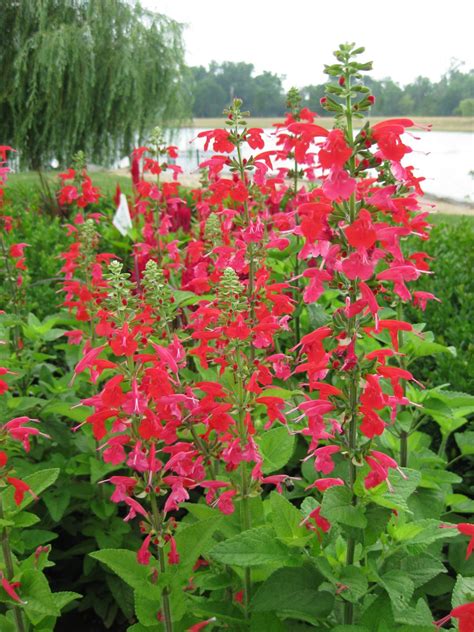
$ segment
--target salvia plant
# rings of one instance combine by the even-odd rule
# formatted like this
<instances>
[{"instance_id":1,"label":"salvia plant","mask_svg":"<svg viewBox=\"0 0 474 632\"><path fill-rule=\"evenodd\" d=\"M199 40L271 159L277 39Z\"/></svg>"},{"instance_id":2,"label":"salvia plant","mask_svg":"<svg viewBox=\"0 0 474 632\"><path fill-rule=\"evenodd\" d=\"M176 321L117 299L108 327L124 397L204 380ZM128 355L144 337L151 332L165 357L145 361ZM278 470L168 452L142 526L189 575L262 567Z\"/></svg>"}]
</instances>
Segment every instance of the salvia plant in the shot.
<instances>
[{"instance_id":1,"label":"salvia plant","mask_svg":"<svg viewBox=\"0 0 474 632\"><path fill-rule=\"evenodd\" d=\"M80 472L90 474L95 520L83 529L99 546L87 548L86 574L105 574L117 605L103 617L108 627L136 632L216 630L402 632L474 629L474 589L471 554L474 546L474 527L463 515L473 512L472 503L459 487L463 480L449 469L448 445L457 442L460 459L472 455L471 433L457 433L474 410L473 397L441 387L427 388L416 379L415 360L426 355L453 352L435 341L422 324L408 322L404 315L407 304L423 310L436 296L416 289L416 280L430 272L429 258L422 248L431 230L422 204L422 180L409 164L411 119L401 118L370 124L366 117L374 100L362 78L372 64L358 61L365 50L346 43L335 52L335 62L324 69L330 77L322 104L335 118L330 131L303 105L297 89L289 91L287 118L275 126L273 149L267 149L264 129L249 127L243 102L234 98L221 128L197 134L215 153L201 164L203 186L188 191L179 185L176 147L167 145L160 129L155 129L147 145L134 150L132 165L133 193L128 199L132 223L125 259L105 250L109 213L96 210L101 195L87 174L84 156L76 156L74 167L63 173L59 201L70 208L69 245L63 256L64 331L41 338L51 327L26 314L19 292L26 244L10 242L11 219L2 214L2 273L12 286L10 315L1 323L7 351L2 357L0 393L12 393L12 410L34 394L43 376L32 366L25 382L21 367L64 336L68 344L58 345L66 388L40 411L61 414L81 452ZM29 557L22 557L20 530L39 520L25 509L59 475L59 469L39 469L23 479L15 475L22 467L17 445L53 441L35 417L2 417L0 462L2 551L1 580L5 610L2 630L52 630L61 608L81 596L72 592L51 592L47 582L50 546L40 545ZM66 513L70 496L64 501L45 499L50 514ZM160 176L172 170L173 182Z\"/></svg>"}]
</instances>

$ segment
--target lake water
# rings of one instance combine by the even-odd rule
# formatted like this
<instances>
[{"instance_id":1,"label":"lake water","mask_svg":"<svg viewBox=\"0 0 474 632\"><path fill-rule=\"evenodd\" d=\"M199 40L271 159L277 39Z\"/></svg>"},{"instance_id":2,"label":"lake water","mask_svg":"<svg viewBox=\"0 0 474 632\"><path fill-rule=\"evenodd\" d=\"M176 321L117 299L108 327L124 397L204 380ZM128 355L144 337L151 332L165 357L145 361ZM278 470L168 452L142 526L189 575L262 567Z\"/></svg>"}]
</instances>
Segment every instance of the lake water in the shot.
<instances>
[{"instance_id":1,"label":"lake water","mask_svg":"<svg viewBox=\"0 0 474 632\"><path fill-rule=\"evenodd\" d=\"M413 148L413 152L405 157L403 164L412 165L416 168L416 175L425 177L422 187L426 193L439 197L448 198L459 201L474 202L474 133L466 132L415 132L416 140L408 134L404 135L404 142ZM191 128L183 128L172 133L172 143L178 146L180 153L177 163L182 166L186 173L197 171L198 163L213 155L212 151L204 152L204 139L198 139L197 135L203 129ZM272 129L265 130L266 149L272 149L276 148ZM284 162L278 162L278 166L284 166Z\"/></svg>"}]
</instances>

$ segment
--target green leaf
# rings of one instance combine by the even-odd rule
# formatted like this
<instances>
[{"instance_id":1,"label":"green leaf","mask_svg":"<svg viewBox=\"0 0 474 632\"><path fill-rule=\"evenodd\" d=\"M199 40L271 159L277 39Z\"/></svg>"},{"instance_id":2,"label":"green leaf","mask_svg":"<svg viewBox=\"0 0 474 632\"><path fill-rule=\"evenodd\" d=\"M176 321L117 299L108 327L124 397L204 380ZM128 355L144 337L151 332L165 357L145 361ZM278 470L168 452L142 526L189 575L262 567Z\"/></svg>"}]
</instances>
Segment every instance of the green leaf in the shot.
<instances>
[{"instance_id":1,"label":"green leaf","mask_svg":"<svg viewBox=\"0 0 474 632\"><path fill-rule=\"evenodd\" d=\"M2 632L17 632L17 628L15 623L4 615L0 615L0 630L2 630Z\"/></svg>"},{"instance_id":2,"label":"green leaf","mask_svg":"<svg viewBox=\"0 0 474 632\"><path fill-rule=\"evenodd\" d=\"M290 459L293 453L295 441L295 436L289 434L287 427L281 426L266 431L259 440L257 440L263 460L262 470L264 474L268 474L277 471L286 465Z\"/></svg>"},{"instance_id":3,"label":"green leaf","mask_svg":"<svg viewBox=\"0 0 474 632\"><path fill-rule=\"evenodd\" d=\"M295 559L290 549L278 540L274 531L268 527L260 527L245 531L240 534L218 544L210 551L210 556L217 561L223 564L245 567L250 567L270 563L288 565Z\"/></svg>"},{"instance_id":4,"label":"green leaf","mask_svg":"<svg viewBox=\"0 0 474 632\"><path fill-rule=\"evenodd\" d=\"M189 291L177 290L173 290L175 301L176 307L182 307L196 304L202 301L212 301L215 297L212 295L198 295L194 293Z\"/></svg>"},{"instance_id":5,"label":"green leaf","mask_svg":"<svg viewBox=\"0 0 474 632\"><path fill-rule=\"evenodd\" d=\"M420 483L421 475L417 470L402 468L401 469L405 478L396 470L390 473L389 478L393 491L389 491L386 483L382 483L378 488L368 494L372 502L390 509L411 513L406 501L409 497L416 489Z\"/></svg>"},{"instance_id":6,"label":"green leaf","mask_svg":"<svg viewBox=\"0 0 474 632\"><path fill-rule=\"evenodd\" d=\"M448 538L455 537L458 533L453 529L444 529L440 528L441 523L437 520L426 519L402 524L391 524L388 530L390 534L396 541L406 543L409 549L415 547L414 551L418 553L424 549L418 545L429 545L438 540L444 541Z\"/></svg>"},{"instance_id":7,"label":"green leaf","mask_svg":"<svg viewBox=\"0 0 474 632\"><path fill-rule=\"evenodd\" d=\"M127 628L127 632L163 632L163 626L159 625L151 627L145 626L140 623L137 623Z\"/></svg>"},{"instance_id":8,"label":"green leaf","mask_svg":"<svg viewBox=\"0 0 474 632\"><path fill-rule=\"evenodd\" d=\"M39 496L41 493L55 482L60 472L59 468L46 469L24 477L21 479L29 486L36 496ZM26 493L20 506L17 506L14 501L14 491L11 485L2 494L2 500L5 513L8 517L14 516L31 504L35 499L30 493Z\"/></svg>"},{"instance_id":9,"label":"green leaf","mask_svg":"<svg viewBox=\"0 0 474 632\"><path fill-rule=\"evenodd\" d=\"M283 496L277 492L273 492L270 496L270 504L272 512L271 521L277 536L281 541L290 546L302 546L313 536L302 526L300 526L303 517L300 511L295 507Z\"/></svg>"},{"instance_id":10,"label":"green leaf","mask_svg":"<svg viewBox=\"0 0 474 632\"><path fill-rule=\"evenodd\" d=\"M334 602L334 596L329 592L317 590L317 586L322 583L322 577L313 567L305 566L304 567L279 569L272 574L257 591L251 603L251 609L255 612L278 612L311 623L326 617L331 613Z\"/></svg>"},{"instance_id":11,"label":"green leaf","mask_svg":"<svg viewBox=\"0 0 474 632\"><path fill-rule=\"evenodd\" d=\"M283 623L276 615L270 612L260 613L255 612L251 614L250 623L250 632L288 632L288 628Z\"/></svg>"},{"instance_id":12,"label":"green leaf","mask_svg":"<svg viewBox=\"0 0 474 632\"><path fill-rule=\"evenodd\" d=\"M161 602L154 597L147 596L146 593L136 591L134 594L134 601L135 613L138 620L142 625L148 627L156 625L157 619L157 615L161 607Z\"/></svg>"},{"instance_id":13,"label":"green leaf","mask_svg":"<svg viewBox=\"0 0 474 632\"><path fill-rule=\"evenodd\" d=\"M424 599L421 598L417 600L416 607L407 606L400 610L395 612L395 606L394 609L394 614L395 620L399 623L403 623L408 624L403 627L414 632L428 628L429 630L432 625L433 616L429 608Z\"/></svg>"},{"instance_id":14,"label":"green leaf","mask_svg":"<svg viewBox=\"0 0 474 632\"><path fill-rule=\"evenodd\" d=\"M7 402L7 407L12 410L18 415L20 411L22 412L26 412L38 406L41 406L45 404L46 400L41 398L35 397L10 397Z\"/></svg>"},{"instance_id":15,"label":"green leaf","mask_svg":"<svg viewBox=\"0 0 474 632\"><path fill-rule=\"evenodd\" d=\"M463 577L462 575L458 575L456 579L456 583L453 590L452 597L452 606L453 608L457 607L466 603L474 602L474 577Z\"/></svg>"},{"instance_id":16,"label":"green leaf","mask_svg":"<svg viewBox=\"0 0 474 632\"><path fill-rule=\"evenodd\" d=\"M324 494L320 513L332 523L336 523L354 527L363 528L367 527L367 521L365 517L363 507L352 505L352 495L349 489L345 487L340 486L329 488Z\"/></svg>"},{"instance_id":17,"label":"green leaf","mask_svg":"<svg viewBox=\"0 0 474 632\"><path fill-rule=\"evenodd\" d=\"M55 400L46 405L42 412L42 414L50 413L59 415L71 420L81 423L85 421L87 417L91 415L93 411L91 407L81 405L76 407L77 403Z\"/></svg>"},{"instance_id":18,"label":"green leaf","mask_svg":"<svg viewBox=\"0 0 474 632\"><path fill-rule=\"evenodd\" d=\"M290 390L279 387L274 387L263 390L258 397L274 397L286 400L290 399L293 395L302 393L301 391L295 390Z\"/></svg>"},{"instance_id":19,"label":"green leaf","mask_svg":"<svg viewBox=\"0 0 474 632\"><path fill-rule=\"evenodd\" d=\"M61 610L67 605L73 601L82 598L82 595L78 593L70 591L62 591L53 593L53 598L57 607Z\"/></svg>"},{"instance_id":20,"label":"green leaf","mask_svg":"<svg viewBox=\"0 0 474 632\"><path fill-rule=\"evenodd\" d=\"M203 619L208 619L214 617L219 621L243 625L245 621L241 610L228 601L215 601L211 599L195 597L188 607L193 613Z\"/></svg>"},{"instance_id":21,"label":"green leaf","mask_svg":"<svg viewBox=\"0 0 474 632\"><path fill-rule=\"evenodd\" d=\"M21 512L14 517L14 525L19 528L26 528L32 526L40 521L39 517L32 513L24 511Z\"/></svg>"},{"instance_id":22,"label":"green leaf","mask_svg":"<svg viewBox=\"0 0 474 632\"><path fill-rule=\"evenodd\" d=\"M344 625L338 625L332 629L332 632L371 632L370 628L366 627L367 626L353 625L346 625L342 624Z\"/></svg>"},{"instance_id":23,"label":"green leaf","mask_svg":"<svg viewBox=\"0 0 474 632\"><path fill-rule=\"evenodd\" d=\"M462 478L453 472L437 469L432 469L424 468L422 472L422 478L420 484L420 486L431 488L435 487L440 488L441 485L448 485L457 484L462 482Z\"/></svg>"},{"instance_id":24,"label":"green leaf","mask_svg":"<svg viewBox=\"0 0 474 632\"><path fill-rule=\"evenodd\" d=\"M401 563L402 569L413 582L416 588L428 582L435 577L442 573L446 573L447 570L440 560L438 560L429 555L417 555L413 556L404 556Z\"/></svg>"},{"instance_id":25,"label":"green leaf","mask_svg":"<svg viewBox=\"0 0 474 632\"><path fill-rule=\"evenodd\" d=\"M49 491L41 497L43 499L52 519L56 522L60 521L69 505L71 494L66 484Z\"/></svg>"},{"instance_id":26,"label":"green leaf","mask_svg":"<svg viewBox=\"0 0 474 632\"><path fill-rule=\"evenodd\" d=\"M380 579L382 585L385 589L390 599L394 616L396 620L398 614L404 611L408 606L414 591L414 583L402 570L391 570L382 576Z\"/></svg>"},{"instance_id":27,"label":"green leaf","mask_svg":"<svg viewBox=\"0 0 474 632\"><path fill-rule=\"evenodd\" d=\"M132 620L134 613L134 593L130 586L125 583L121 578L114 574L105 573L105 579L109 590L115 601L128 620Z\"/></svg>"},{"instance_id":28,"label":"green leaf","mask_svg":"<svg viewBox=\"0 0 474 632\"><path fill-rule=\"evenodd\" d=\"M105 549L88 554L93 558L104 564L137 592L141 592L147 594L157 593L156 586L149 581L149 577L151 570L149 566L140 565L137 561L135 552L125 549Z\"/></svg>"},{"instance_id":29,"label":"green leaf","mask_svg":"<svg viewBox=\"0 0 474 632\"><path fill-rule=\"evenodd\" d=\"M47 580L41 571L31 569L23 572L21 576L21 598L26 604L24 608L25 613L33 624L37 623L45 616L54 616L56 617L60 615L60 610L55 601Z\"/></svg>"},{"instance_id":30,"label":"green leaf","mask_svg":"<svg viewBox=\"0 0 474 632\"><path fill-rule=\"evenodd\" d=\"M179 565L170 567L169 572L175 571L184 576L187 581L195 562L202 554L207 554L213 543L213 535L219 528L223 519L220 515L189 525L181 524L175 535L176 546L181 560Z\"/></svg>"},{"instance_id":31,"label":"green leaf","mask_svg":"<svg viewBox=\"0 0 474 632\"><path fill-rule=\"evenodd\" d=\"M462 455L474 455L474 431L466 431L462 433L455 433L455 439L458 446Z\"/></svg>"},{"instance_id":32,"label":"green leaf","mask_svg":"<svg viewBox=\"0 0 474 632\"><path fill-rule=\"evenodd\" d=\"M416 336L416 340L411 340L400 349L401 353L402 353L418 358L443 353L449 354L456 357L456 352L454 347L448 347L438 343L431 341L420 339ZM415 338L414 334L412 338Z\"/></svg>"},{"instance_id":33,"label":"green leaf","mask_svg":"<svg viewBox=\"0 0 474 632\"><path fill-rule=\"evenodd\" d=\"M366 594L368 587L368 581L366 576L361 568L356 566L343 568L339 581L348 588L341 592L341 596L346 600L355 603Z\"/></svg>"}]
</instances>

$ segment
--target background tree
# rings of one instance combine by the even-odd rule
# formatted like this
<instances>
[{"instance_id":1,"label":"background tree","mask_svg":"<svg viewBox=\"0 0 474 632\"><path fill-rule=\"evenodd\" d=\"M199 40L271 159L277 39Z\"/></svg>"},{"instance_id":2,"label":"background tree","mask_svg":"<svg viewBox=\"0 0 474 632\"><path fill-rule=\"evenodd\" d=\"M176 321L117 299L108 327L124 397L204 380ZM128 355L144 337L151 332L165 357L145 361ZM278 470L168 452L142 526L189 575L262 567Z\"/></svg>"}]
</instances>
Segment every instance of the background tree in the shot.
<instances>
[{"instance_id":1,"label":"background tree","mask_svg":"<svg viewBox=\"0 0 474 632\"><path fill-rule=\"evenodd\" d=\"M0 15L0 30L3 36L0 58L2 81L0 88L0 139L20 150L22 162L36 168L53 158L65 163L78 150L84 150L89 158L96 162L107 162L130 151L133 144L143 138L154 125L185 116L190 97L186 90L182 26L165 16L143 9L138 2L117 0L3 0Z\"/></svg>"},{"instance_id":2,"label":"background tree","mask_svg":"<svg viewBox=\"0 0 474 632\"><path fill-rule=\"evenodd\" d=\"M226 62L219 63L212 61L207 69L202 66L191 68L193 79L193 94L194 100L193 115L197 117L216 117L221 116L224 109L234 97L242 98L245 108L249 110L253 116L282 116L285 111L285 97L281 77L273 73L267 71L255 76L253 64L242 62Z\"/></svg>"}]
</instances>

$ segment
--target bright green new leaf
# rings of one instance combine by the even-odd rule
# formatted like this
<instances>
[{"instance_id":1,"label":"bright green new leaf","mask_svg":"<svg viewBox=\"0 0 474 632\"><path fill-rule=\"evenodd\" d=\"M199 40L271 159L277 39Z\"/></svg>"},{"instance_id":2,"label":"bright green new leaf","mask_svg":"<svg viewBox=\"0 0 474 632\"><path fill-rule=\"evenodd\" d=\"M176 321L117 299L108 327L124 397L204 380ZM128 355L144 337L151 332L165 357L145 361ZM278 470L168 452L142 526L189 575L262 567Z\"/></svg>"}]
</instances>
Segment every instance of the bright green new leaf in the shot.
<instances>
[{"instance_id":1,"label":"bright green new leaf","mask_svg":"<svg viewBox=\"0 0 474 632\"><path fill-rule=\"evenodd\" d=\"M301 524L303 517L300 511L283 496L275 491L270 495L270 503L272 514L271 521L277 536L281 541L290 546L302 546L314 536L303 526Z\"/></svg>"},{"instance_id":2,"label":"bright green new leaf","mask_svg":"<svg viewBox=\"0 0 474 632\"><path fill-rule=\"evenodd\" d=\"M290 435L287 427L281 426L270 429L266 432L257 440L263 460L262 470L265 475L276 471L284 467L290 459L293 453L295 441L294 435Z\"/></svg>"}]
</instances>

